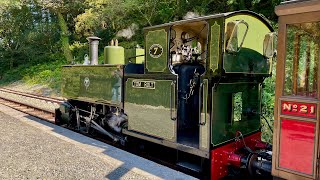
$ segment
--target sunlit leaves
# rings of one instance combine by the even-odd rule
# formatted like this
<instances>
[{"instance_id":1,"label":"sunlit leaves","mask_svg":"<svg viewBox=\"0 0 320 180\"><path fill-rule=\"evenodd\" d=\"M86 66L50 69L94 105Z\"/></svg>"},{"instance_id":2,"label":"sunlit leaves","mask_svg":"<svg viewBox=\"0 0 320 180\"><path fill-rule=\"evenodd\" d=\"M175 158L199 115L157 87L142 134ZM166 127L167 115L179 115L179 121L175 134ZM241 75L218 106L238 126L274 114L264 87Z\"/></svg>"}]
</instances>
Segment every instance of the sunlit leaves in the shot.
<instances>
[{"instance_id":1,"label":"sunlit leaves","mask_svg":"<svg viewBox=\"0 0 320 180\"><path fill-rule=\"evenodd\" d=\"M17 0L1 0L0 3L0 11L4 11L8 9L9 8L13 7L17 8L21 7L22 3L21 1Z\"/></svg>"}]
</instances>

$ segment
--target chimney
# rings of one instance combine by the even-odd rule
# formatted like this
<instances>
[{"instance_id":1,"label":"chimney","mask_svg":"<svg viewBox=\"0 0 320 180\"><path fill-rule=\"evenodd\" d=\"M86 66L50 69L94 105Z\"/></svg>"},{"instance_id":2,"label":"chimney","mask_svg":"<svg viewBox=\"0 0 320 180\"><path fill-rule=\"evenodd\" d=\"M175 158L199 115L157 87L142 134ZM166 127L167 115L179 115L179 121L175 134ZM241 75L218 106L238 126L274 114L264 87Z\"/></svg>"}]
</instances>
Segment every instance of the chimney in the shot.
<instances>
[{"instance_id":1,"label":"chimney","mask_svg":"<svg viewBox=\"0 0 320 180\"><path fill-rule=\"evenodd\" d=\"M93 36L94 37L88 37L87 39L89 43L89 49L90 59L91 65L98 65L98 50L99 40L101 40L101 38Z\"/></svg>"}]
</instances>

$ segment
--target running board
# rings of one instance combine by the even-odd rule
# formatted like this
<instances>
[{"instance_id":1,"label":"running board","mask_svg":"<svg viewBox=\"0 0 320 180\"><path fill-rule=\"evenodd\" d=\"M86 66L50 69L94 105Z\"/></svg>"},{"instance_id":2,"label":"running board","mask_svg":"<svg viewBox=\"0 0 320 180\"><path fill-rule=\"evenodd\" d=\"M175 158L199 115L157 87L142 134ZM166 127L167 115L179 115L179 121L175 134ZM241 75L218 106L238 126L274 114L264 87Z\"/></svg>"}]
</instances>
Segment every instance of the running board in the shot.
<instances>
[{"instance_id":1,"label":"running board","mask_svg":"<svg viewBox=\"0 0 320 180\"><path fill-rule=\"evenodd\" d=\"M198 165L193 163L182 161L177 163L176 164L176 165L193 171L200 173L198 172L201 172L201 167Z\"/></svg>"},{"instance_id":2,"label":"running board","mask_svg":"<svg viewBox=\"0 0 320 180\"><path fill-rule=\"evenodd\" d=\"M199 156L205 158L209 159L209 151L207 151L199 149L189 146L170 141L169 140L156 138L149 135L147 135L137 132L124 129L122 131L123 135L124 134L138 138L143 139L147 141L159 144L175 149L191 154Z\"/></svg>"}]
</instances>

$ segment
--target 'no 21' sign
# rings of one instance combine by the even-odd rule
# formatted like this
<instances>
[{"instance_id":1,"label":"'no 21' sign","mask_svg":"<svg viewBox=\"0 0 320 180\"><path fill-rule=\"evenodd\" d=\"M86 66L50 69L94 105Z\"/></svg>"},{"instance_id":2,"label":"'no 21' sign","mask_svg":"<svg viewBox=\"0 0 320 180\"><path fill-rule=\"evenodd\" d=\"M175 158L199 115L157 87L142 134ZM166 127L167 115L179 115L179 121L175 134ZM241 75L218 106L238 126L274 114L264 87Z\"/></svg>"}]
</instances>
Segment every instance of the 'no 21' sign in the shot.
<instances>
[{"instance_id":1,"label":"'no 21' sign","mask_svg":"<svg viewBox=\"0 0 320 180\"><path fill-rule=\"evenodd\" d=\"M298 116L302 117L311 118L316 118L316 113L317 105L314 103L293 102L290 101L282 101L281 104L281 114L284 115Z\"/></svg>"}]
</instances>

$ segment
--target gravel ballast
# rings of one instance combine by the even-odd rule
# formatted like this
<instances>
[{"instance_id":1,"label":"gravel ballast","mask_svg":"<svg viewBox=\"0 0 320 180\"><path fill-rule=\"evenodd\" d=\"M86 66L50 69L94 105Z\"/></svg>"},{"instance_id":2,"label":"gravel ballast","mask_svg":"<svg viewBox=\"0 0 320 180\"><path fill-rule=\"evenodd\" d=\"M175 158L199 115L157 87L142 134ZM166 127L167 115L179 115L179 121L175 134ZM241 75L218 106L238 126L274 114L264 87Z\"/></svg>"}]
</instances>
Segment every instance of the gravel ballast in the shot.
<instances>
[{"instance_id":1,"label":"gravel ballast","mask_svg":"<svg viewBox=\"0 0 320 180\"><path fill-rule=\"evenodd\" d=\"M2 105L0 105L0 119L1 123L0 140L0 179L194 179L189 176L166 167L126 152L96 140L40 120Z\"/></svg>"}]
</instances>

